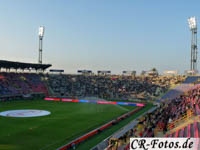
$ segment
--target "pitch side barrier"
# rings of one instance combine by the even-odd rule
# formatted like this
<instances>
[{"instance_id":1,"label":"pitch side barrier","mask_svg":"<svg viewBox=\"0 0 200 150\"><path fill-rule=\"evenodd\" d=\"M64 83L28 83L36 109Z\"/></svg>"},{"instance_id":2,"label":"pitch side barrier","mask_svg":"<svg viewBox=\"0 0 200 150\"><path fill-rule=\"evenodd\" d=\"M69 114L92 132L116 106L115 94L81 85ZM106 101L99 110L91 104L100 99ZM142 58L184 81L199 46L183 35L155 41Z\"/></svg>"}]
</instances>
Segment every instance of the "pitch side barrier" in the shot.
<instances>
[{"instance_id":1,"label":"pitch side barrier","mask_svg":"<svg viewBox=\"0 0 200 150\"><path fill-rule=\"evenodd\" d=\"M53 98L45 98L44 100L54 101L58 101L71 102L87 103L92 103L105 104L109 104L124 105L129 105L141 107L145 106L145 104L141 103L136 103L124 102L110 101L100 101L86 100L71 99L67 99Z\"/></svg>"},{"instance_id":2,"label":"pitch side barrier","mask_svg":"<svg viewBox=\"0 0 200 150\"><path fill-rule=\"evenodd\" d=\"M79 144L84 141L93 136L103 131L109 127L128 117L141 110L145 105L146 104L138 103L134 103L120 102L116 102L100 101L93 101L90 103L107 104L111 104L126 105L139 106L139 107L132 111L122 115L115 119L105 124L100 127L93 130L80 137L57 149L58 150L67 150L78 144ZM76 102L83 102L88 103L91 101L89 100L83 100L71 99L67 99L51 98L46 98L43 100L55 101L59 101Z\"/></svg>"},{"instance_id":3,"label":"pitch side barrier","mask_svg":"<svg viewBox=\"0 0 200 150\"><path fill-rule=\"evenodd\" d=\"M120 121L137 112L143 108L141 107L140 107L136 109L123 115L119 117L115 120L113 120L107 123L100 127L93 130L94 131L89 132L82 136L76 139L61 147L56 150L67 150L71 148L73 148L73 146L77 145L91 137L103 131L109 127L112 127L110 126L114 125Z\"/></svg>"}]
</instances>

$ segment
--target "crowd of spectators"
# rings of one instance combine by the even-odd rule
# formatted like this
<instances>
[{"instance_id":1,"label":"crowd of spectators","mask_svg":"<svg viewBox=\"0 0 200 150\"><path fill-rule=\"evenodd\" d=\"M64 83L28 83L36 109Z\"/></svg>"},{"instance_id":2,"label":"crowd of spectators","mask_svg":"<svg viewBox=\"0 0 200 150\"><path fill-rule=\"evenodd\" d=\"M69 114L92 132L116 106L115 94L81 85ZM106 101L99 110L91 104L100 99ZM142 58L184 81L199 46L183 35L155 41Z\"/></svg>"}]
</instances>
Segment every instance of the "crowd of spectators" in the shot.
<instances>
[{"instance_id":1,"label":"crowd of spectators","mask_svg":"<svg viewBox=\"0 0 200 150\"><path fill-rule=\"evenodd\" d=\"M70 96L81 97L90 96L102 98L111 98L109 99L116 98L122 99L143 98L147 98L159 96L162 93L166 92L171 85L173 84L177 84L183 81L185 77L181 76L169 77L164 76L152 77L136 76L138 77L116 76L98 76L94 75L90 76L82 75L54 75L50 74L52 75L47 75L47 78L48 84L52 92L52 95L57 96L66 96L64 97Z\"/></svg>"},{"instance_id":2,"label":"crowd of spectators","mask_svg":"<svg viewBox=\"0 0 200 150\"><path fill-rule=\"evenodd\" d=\"M1 73L0 74L0 96L7 96L20 95L24 95L32 93L43 93L47 95L48 93L47 89L44 83L41 79L42 76L38 74L30 73L17 73L9 72L11 73L3 72Z\"/></svg>"},{"instance_id":3,"label":"crowd of spectators","mask_svg":"<svg viewBox=\"0 0 200 150\"><path fill-rule=\"evenodd\" d=\"M168 125L173 123L176 120L183 116L183 115L192 113L195 115L199 115L200 113L200 108L199 110L200 104L200 86L195 87L197 88L191 90L184 94L170 101L166 101L162 103L161 104L157 109L150 113L148 113L144 116L142 117L138 120L138 124L132 129L127 132L122 136L118 139L115 139L111 140L110 144L107 148L106 150L116 150L120 147L124 147L124 149L129 149L125 146L129 146L127 145L130 141L130 137L151 137L158 136L154 134L157 134L156 129L158 129L165 135L166 132L170 130L170 128L168 128Z\"/></svg>"},{"instance_id":4,"label":"crowd of spectators","mask_svg":"<svg viewBox=\"0 0 200 150\"><path fill-rule=\"evenodd\" d=\"M164 92L173 84L177 84L183 81L184 77L183 76L169 77L157 76L159 77L149 77L139 76L135 77L125 76L101 76L93 75L89 76L85 75L74 75L52 74L44 74L28 73L0 72L0 96L16 95L20 95L40 92L44 93L48 96L48 89L52 96L78 97L88 97L111 98L109 99L116 98L124 99L139 98L147 98L159 95Z\"/></svg>"}]
</instances>

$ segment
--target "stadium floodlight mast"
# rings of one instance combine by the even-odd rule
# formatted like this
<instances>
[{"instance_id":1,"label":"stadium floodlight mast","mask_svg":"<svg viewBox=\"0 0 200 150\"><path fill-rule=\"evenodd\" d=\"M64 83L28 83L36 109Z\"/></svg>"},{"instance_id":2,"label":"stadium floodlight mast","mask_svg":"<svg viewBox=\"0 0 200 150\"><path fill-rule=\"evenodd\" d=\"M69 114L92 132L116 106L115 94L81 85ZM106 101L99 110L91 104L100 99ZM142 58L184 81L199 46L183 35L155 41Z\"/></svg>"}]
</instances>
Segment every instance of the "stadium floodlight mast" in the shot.
<instances>
[{"instance_id":1,"label":"stadium floodlight mast","mask_svg":"<svg viewBox=\"0 0 200 150\"><path fill-rule=\"evenodd\" d=\"M45 27L44 26L40 26L39 29L39 63L42 64L42 52L43 40Z\"/></svg>"},{"instance_id":2,"label":"stadium floodlight mast","mask_svg":"<svg viewBox=\"0 0 200 150\"><path fill-rule=\"evenodd\" d=\"M191 63L190 70L196 72L197 70L197 21L196 17L192 16L194 17L190 17L188 20L189 27L191 31L192 35L191 44Z\"/></svg>"}]
</instances>

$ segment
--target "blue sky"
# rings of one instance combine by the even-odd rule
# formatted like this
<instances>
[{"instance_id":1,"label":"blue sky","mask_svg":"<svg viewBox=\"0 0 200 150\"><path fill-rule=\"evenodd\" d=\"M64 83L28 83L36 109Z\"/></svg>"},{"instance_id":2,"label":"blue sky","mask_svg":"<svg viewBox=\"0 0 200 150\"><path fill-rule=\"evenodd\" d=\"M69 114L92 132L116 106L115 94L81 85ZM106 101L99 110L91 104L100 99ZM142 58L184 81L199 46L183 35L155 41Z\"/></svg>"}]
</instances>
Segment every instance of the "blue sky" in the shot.
<instances>
[{"instance_id":1,"label":"blue sky","mask_svg":"<svg viewBox=\"0 0 200 150\"><path fill-rule=\"evenodd\" d=\"M114 73L120 73L124 70L135 70L139 73L143 70L148 70L154 67L161 72L165 70L177 70L182 73L184 70L189 69L190 63L190 40L191 36L187 21L188 17L193 16L200 18L200 1L196 0L165 0L167 1L156 0L67 0L0 0L0 43L1 59L6 60L29 62L38 62L38 26L43 25L46 27L44 40L43 55L43 62L53 64L53 68L60 69L64 69L66 73L75 73L79 69L90 69L95 72L98 70L110 70Z\"/></svg>"}]
</instances>

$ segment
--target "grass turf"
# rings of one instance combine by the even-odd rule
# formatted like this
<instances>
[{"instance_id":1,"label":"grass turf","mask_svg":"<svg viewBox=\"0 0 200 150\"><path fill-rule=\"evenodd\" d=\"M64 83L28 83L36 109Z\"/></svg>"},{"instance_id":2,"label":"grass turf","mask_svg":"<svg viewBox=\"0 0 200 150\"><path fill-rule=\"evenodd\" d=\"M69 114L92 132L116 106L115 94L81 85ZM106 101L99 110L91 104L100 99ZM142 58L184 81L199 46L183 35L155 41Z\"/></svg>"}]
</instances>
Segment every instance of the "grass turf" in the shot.
<instances>
[{"instance_id":1,"label":"grass turf","mask_svg":"<svg viewBox=\"0 0 200 150\"><path fill-rule=\"evenodd\" d=\"M85 141L76 147L76 150L88 150L90 149L108 137L123 127L130 122L135 119L139 116L141 115L152 108L153 106L154 108L153 104L149 103L141 110L137 112L133 115L132 115L124 120L121 121L116 125L109 128L99 134L96 135Z\"/></svg>"},{"instance_id":2,"label":"grass turf","mask_svg":"<svg viewBox=\"0 0 200 150\"><path fill-rule=\"evenodd\" d=\"M42 117L24 118L0 117L0 149L9 150L38 150L55 149L60 146L67 143L75 138L80 136L105 123L127 112L136 108L137 107L131 106L121 106L104 104L82 103L58 102L52 101L35 100L31 101L22 101L4 102L0 103L0 112L2 111L20 109L36 109L47 110L51 112L51 115Z\"/></svg>"}]
</instances>

